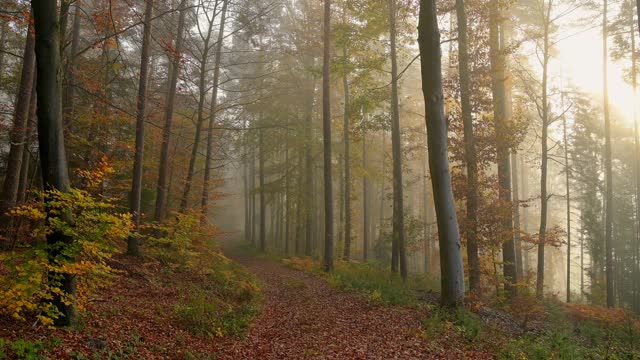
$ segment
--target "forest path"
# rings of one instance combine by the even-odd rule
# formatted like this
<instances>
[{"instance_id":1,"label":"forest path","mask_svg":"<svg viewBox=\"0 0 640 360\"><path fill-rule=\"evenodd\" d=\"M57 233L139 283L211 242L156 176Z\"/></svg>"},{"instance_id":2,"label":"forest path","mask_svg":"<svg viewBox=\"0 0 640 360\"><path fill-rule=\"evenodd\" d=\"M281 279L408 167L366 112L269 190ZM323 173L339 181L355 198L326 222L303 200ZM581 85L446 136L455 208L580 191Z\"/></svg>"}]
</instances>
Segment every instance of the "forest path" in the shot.
<instances>
[{"instance_id":1,"label":"forest path","mask_svg":"<svg viewBox=\"0 0 640 360\"><path fill-rule=\"evenodd\" d=\"M263 285L264 298L261 311L249 330L246 338L235 343L218 354L222 359L302 359L306 358L339 359L451 359L469 358L467 354L439 346L439 341L428 341L422 329L420 312L413 309L372 305L363 296L333 288L324 281L310 274L287 268L275 262L232 253L231 257L244 265L260 279Z\"/></svg>"}]
</instances>

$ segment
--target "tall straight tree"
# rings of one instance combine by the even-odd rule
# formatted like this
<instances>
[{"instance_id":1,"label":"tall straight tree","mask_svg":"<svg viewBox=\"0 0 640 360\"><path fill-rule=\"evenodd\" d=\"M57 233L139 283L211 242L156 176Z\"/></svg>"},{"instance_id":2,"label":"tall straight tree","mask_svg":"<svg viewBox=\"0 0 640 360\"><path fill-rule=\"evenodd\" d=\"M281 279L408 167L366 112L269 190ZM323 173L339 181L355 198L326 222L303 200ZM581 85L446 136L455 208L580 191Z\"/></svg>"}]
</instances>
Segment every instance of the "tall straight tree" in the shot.
<instances>
[{"instance_id":1,"label":"tall straight tree","mask_svg":"<svg viewBox=\"0 0 640 360\"><path fill-rule=\"evenodd\" d=\"M31 4L34 21L35 37L36 73L37 81L36 86L37 96L38 138L42 179L45 190L69 191L69 180L67 160L65 152L63 130L62 103L61 60L59 43L61 30L57 10L57 0L33 0ZM55 231L46 235L49 259L52 261L60 256L65 256L62 246L71 240L64 233ZM57 325L68 325L73 321L75 312L74 305L63 299L60 293L54 292L52 303L63 315L55 321ZM64 274L60 280L60 291L73 296L75 292L74 275ZM46 217L53 218L62 216L53 212L49 212ZM60 274L48 274L59 278Z\"/></svg>"},{"instance_id":2,"label":"tall straight tree","mask_svg":"<svg viewBox=\"0 0 640 360\"><path fill-rule=\"evenodd\" d=\"M507 107L505 56L504 33L504 16L500 10L499 0L492 0L490 7L490 52L492 76L493 109L494 113L497 159L499 190L499 198L511 207L511 188L509 148L507 140L508 136L508 117L510 112ZM503 265L503 273L505 281L505 289L510 296L515 296L517 288L513 284L517 281L515 247L513 237L513 225L512 212L506 212L501 222L501 234Z\"/></svg>"},{"instance_id":3,"label":"tall straight tree","mask_svg":"<svg viewBox=\"0 0 640 360\"><path fill-rule=\"evenodd\" d=\"M182 49L187 0L181 0L178 8L179 12L175 44L173 51L170 55L172 60L170 76L164 116L164 125L162 135L159 165L159 169L154 219L156 221L161 221L164 217L165 212L169 162L169 152L170 138L172 129L174 108L176 93L177 83L180 70L180 64Z\"/></svg>"},{"instance_id":4,"label":"tall straight tree","mask_svg":"<svg viewBox=\"0 0 640 360\"><path fill-rule=\"evenodd\" d=\"M398 87L398 73L396 49L396 0L388 0L389 12L390 48L392 85L391 112L392 147L393 167L393 220L392 261L392 271L397 272L399 269L402 280L407 280L407 262L405 242L403 193L402 166L402 161L399 110Z\"/></svg>"},{"instance_id":5,"label":"tall straight tree","mask_svg":"<svg viewBox=\"0 0 640 360\"><path fill-rule=\"evenodd\" d=\"M343 131L344 153L344 213L344 232L345 244L343 258L348 261L350 259L351 237L351 196L350 153L350 98L348 76L348 52L346 44L342 50L344 65L342 77L343 78L344 98ZM343 7L343 22L347 24L347 5L345 0Z\"/></svg>"},{"instance_id":6,"label":"tall straight tree","mask_svg":"<svg viewBox=\"0 0 640 360\"><path fill-rule=\"evenodd\" d=\"M362 192L363 200L363 261L368 262L369 248L370 223L369 214L369 195L368 162L367 154L366 131L366 125L362 128L362 159L363 175L362 179L363 183L363 194ZM364 112L363 116L364 124L368 123L368 113Z\"/></svg>"},{"instance_id":7,"label":"tall straight tree","mask_svg":"<svg viewBox=\"0 0 640 360\"><path fill-rule=\"evenodd\" d=\"M180 204L180 211L183 212L187 209L188 202L195 170L195 165L199 151L201 135L204 119L204 108L206 100L207 88L207 72L208 56L211 49L211 38L214 26L218 4L220 0L215 0L213 11L210 15L208 11L204 10L203 14L206 18L208 23L208 27L205 34L199 34L203 42L202 50L199 60L199 78L198 82L199 92L197 111L196 129L194 136L194 141L189 162L186 179Z\"/></svg>"},{"instance_id":8,"label":"tall straight tree","mask_svg":"<svg viewBox=\"0 0 640 360\"><path fill-rule=\"evenodd\" d=\"M211 104L207 138L207 146L202 197L201 201L202 215L202 224L205 224L208 220L209 185L211 177L211 169L213 158L213 153L214 129L218 107L217 101L222 53L222 48L224 40L224 34L227 8L229 0L223 0L218 37L216 44L216 53L214 63L213 84Z\"/></svg>"},{"instance_id":9,"label":"tall straight tree","mask_svg":"<svg viewBox=\"0 0 640 360\"><path fill-rule=\"evenodd\" d=\"M420 5L418 31L418 41L421 58L422 85L425 104L429 162L437 221L440 250L442 304L448 306L456 306L463 301L465 291L464 282L464 273L459 232L450 174L447 146L448 146L447 125L444 113L444 100L442 74L440 35L437 20L436 0L420 0Z\"/></svg>"},{"instance_id":10,"label":"tall straight tree","mask_svg":"<svg viewBox=\"0 0 640 360\"><path fill-rule=\"evenodd\" d=\"M331 128L330 75L330 37L331 29L330 25L331 21L331 0L325 0L324 4L323 53L323 141L324 149L323 153L324 161L324 252L323 267L325 272L329 272L333 271L333 211L331 157Z\"/></svg>"},{"instance_id":11,"label":"tall straight tree","mask_svg":"<svg viewBox=\"0 0 640 360\"><path fill-rule=\"evenodd\" d=\"M142 43L140 70L137 99L136 133L135 142L135 149L131 196L130 203L130 210L133 215L133 220L136 230L139 231L141 219L141 200L142 186L144 146L144 128L146 117L146 111L147 91L149 67L149 58L152 24L153 0L145 0L145 8L144 25ZM132 255L139 255L139 240L136 234L129 237L128 242L127 252Z\"/></svg>"},{"instance_id":12,"label":"tall straight tree","mask_svg":"<svg viewBox=\"0 0 640 360\"><path fill-rule=\"evenodd\" d=\"M475 139L473 127L472 109L470 100L471 94L471 84L469 70L467 23L464 0L456 0L456 8L458 28L458 63L460 82L460 95L464 132L465 159L467 171L467 183L466 204L467 212L466 217L467 253L469 272L469 286L472 291L478 290L480 285L480 275L479 260L477 238L477 194L478 190L477 173L477 158L475 146Z\"/></svg>"},{"instance_id":13,"label":"tall straight tree","mask_svg":"<svg viewBox=\"0 0 640 360\"><path fill-rule=\"evenodd\" d=\"M602 24L603 40L603 110L604 114L605 148L604 160L605 174L605 235L606 273L607 307L613 307L615 302L614 293L612 235L613 231L613 185L612 160L611 129L609 109L608 84L608 24L607 20L608 4L608 0L603 0L603 20Z\"/></svg>"},{"instance_id":14,"label":"tall straight tree","mask_svg":"<svg viewBox=\"0 0 640 360\"><path fill-rule=\"evenodd\" d=\"M6 175L3 184L2 193L0 197L0 218L4 218L7 211L16 205L18 196L18 191L23 158L23 154L26 150L25 147L30 107L31 95L34 90L35 57L34 48L35 40L30 28L27 30L27 37L23 54L23 62L17 99L13 119L13 123L10 136L11 141L6 168ZM3 232L8 232L12 227L12 221L9 219L4 219L0 225L3 228ZM9 247L9 236L5 236L6 242L3 247Z\"/></svg>"}]
</instances>

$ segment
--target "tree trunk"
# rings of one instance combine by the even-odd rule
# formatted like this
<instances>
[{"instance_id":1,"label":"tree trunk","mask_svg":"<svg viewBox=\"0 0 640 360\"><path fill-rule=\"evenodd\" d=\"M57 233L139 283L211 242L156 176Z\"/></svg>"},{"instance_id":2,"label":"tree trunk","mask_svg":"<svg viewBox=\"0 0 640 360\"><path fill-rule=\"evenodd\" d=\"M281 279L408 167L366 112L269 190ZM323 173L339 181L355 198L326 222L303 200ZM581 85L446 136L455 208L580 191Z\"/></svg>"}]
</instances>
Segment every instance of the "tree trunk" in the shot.
<instances>
[{"instance_id":1,"label":"tree trunk","mask_svg":"<svg viewBox=\"0 0 640 360\"><path fill-rule=\"evenodd\" d=\"M567 250L566 259L567 263L566 283L566 301L567 303L571 302L571 209L570 186L570 173L568 153L568 139L566 118L564 115L565 108L564 101L564 92L561 92L561 111L563 111L562 119L563 125L564 158L565 164L565 175L566 197L566 209L567 245Z\"/></svg>"},{"instance_id":2,"label":"tree trunk","mask_svg":"<svg viewBox=\"0 0 640 360\"><path fill-rule=\"evenodd\" d=\"M34 126L36 123L37 100L36 93L36 80L34 75L33 91L32 89L31 95L29 115L29 119L27 123L27 130L23 152L23 157L20 172L20 177L18 191L17 204L21 204L25 202L27 198L27 193L29 181L29 175L31 155L29 151L29 145L32 141Z\"/></svg>"},{"instance_id":3,"label":"tree trunk","mask_svg":"<svg viewBox=\"0 0 640 360\"><path fill-rule=\"evenodd\" d=\"M180 212L185 212L187 208L195 170L195 165L200 144L201 134L204 121L204 107L206 99L207 88L206 77L207 71L208 55L210 48L209 44L214 24L215 15L217 10L218 2L216 1L211 19L208 26L207 34L204 40L202 56L200 60L199 93L198 107L197 112L196 131L194 137L194 142L191 154L183 193L180 204Z\"/></svg>"},{"instance_id":4,"label":"tree trunk","mask_svg":"<svg viewBox=\"0 0 640 360\"><path fill-rule=\"evenodd\" d=\"M366 130L363 129L362 140L362 153L363 179L363 250L363 261L367 263L369 252L369 232L370 228L369 209L369 197L368 164L366 140ZM368 113L364 113L364 123L368 124Z\"/></svg>"},{"instance_id":5,"label":"tree trunk","mask_svg":"<svg viewBox=\"0 0 640 360\"><path fill-rule=\"evenodd\" d=\"M638 285L640 281L638 278L638 252L640 249L640 126L638 119L637 109L634 102L633 110L634 130L634 146L635 150L634 155L635 186L636 214L636 221L635 225L636 231L636 235L634 243L634 251L633 276L635 285L634 288L634 299L633 303L634 309L638 310ZM631 72L634 101L637 101L637 68L635 34L633 19L633 13L630 13L631 35Z\"/></svg>"},{"instance_id":6,"label":"tree trunk","mask_svg":"<svg viewBox=\"0 0 640 360\"><path fill-rule=\"evenodd\" d=\"M407 263L405 243L403 196L402 163L401 142L400 128L399 109L397 67L396 44L396 7L395 0L389 0L390 45L391 49L390 54L392 67L391 71L392 81L391 109L392 113L391 121L392 139L393 173L393 196L394 200L393 213L393 242L396 246L397 252L397 257L393 253L392 262L392 271L397 271L399 266L401 278L406 281L407 277Z\"/></svg>"},{"instance_id":7,"label":"tree trunk","mask_svg":"<svg viewBox=\"0 0 640 360\"><path fill-rule=\"evenodd\" d=\"M135 230L139 233L141 218L141 201L143 166L144 138L144 126L146 115L146 107L149 66L149 56L152 26L151 24L153 7L154 0L145 0L145 12L141 59L139 85L137 99L137 108L136 129L135 150L130 210L133 215L133 221L135 226ZM127 251L131 255L139 255L139 241L138 236L134 235L129 237Z\"/></svg>"},{"instance_id":8,"label":"tree trunk","mask_svg":"<svg viewBox=\"0 0 640 360\"><path fill-rule=\"evenodd\" d=\"M345 244L343 257L346 261L350 260L351 236L351 186L350 163L350 97L347 69L346 65L348 61L348 54L347 49L345 46L342 50L342 54L345 65L343 76L344 102L343 127L344 155L344 232ZM346 23L346 4L343 8L343 22Z\"/></svg>"},{"instance_id":9,"label":"tree trunk","mask_svg":"<svg viewBox=\"0 0 640 360\"><path fill-rule=\"evenodd\" d=\"M29 28L26 41L23 58L23 63L19 87L17 100L10 137L10 145L5 178L3 184L3 190L0 199L0 219L3 219L1 227L6 239L3 243L3 248L9 248L10 238L8 235L14 225L11 217L7 215L7 211L16 206L23 158L23 153L25 150L26 137L30 107L30 103L34 89L35 57L34 48L35 40Z\"/></svg>"},{"instance_id":10,"label":"tree trunk","mask_svg":"<svg viewBox=\"0 0 640 360\"><path fill-rule=\"evenodd\" d=\"M290 130L286 129L285 140L285 173L284 206L284 240L285 254L289 255L290 247L290 232L291 204L290 198L289 163L289 131Z\"/></svg>"},{"instance_id":11,"label":"tree trunk","mask_svg":"<svg viewBox=\"0 0 640 360\"><path fill-rule=\"evenodd\" d=\"M467 171L467 200L466 204L467 210L466 228L467 240L467 254L469 269L469 282L470 290L475 291L479 289L480 285L480 272L477 239L477 193L478 189L477 176L477 157L475 147L475 139L473 127L472 108L470 99L471 95L471 83L469 71L468 46L467 33L467 22L464 5L464 0L456 0L456 8L458 28L459 62L460 90L461 106L464 130L465 159Z\"/></svg>"},{"instance_id":12,"label":"tree trunk","mask_svg":"<svg viewBox=\"0 0 640 360\"><path fill-rule=\"evenodd\" d=\"M35 37L35 51L37 67L37 90L38 138L41 162L42 179L45 190L69 191L69 178L65 151L61 100L62 90L61 76L60 35L61 30L57 13L57 0L33 0L31 4L34 21ZM69 260L63 251L66 245L73 240L59 231L46 234L48 249L48 254L50 261L62 257ZM74 320L75 310L73 303L65 303L59 294L55 294L52 303L63 315L56 320L56 325L68 325ZM60 280L60 290L73 297L75 293L75 277L66 273ZM50 212L46 215L51 218L67 215ZM58 277L62 274L51 273L48 276Z\"/></svg>"},{"instance_id":13,"label":"tree trunk","mask_svg":"<svg viewBox=\"0 0 640 360\"><path fill-rule=\"evenodd\" d=\"M604 158L606 191L605 194L605 238L606 264L606 273L607 307L613 307L615 302L614 298L613 277L613 254L612 245L613 197L613 188L611 130L609 111L608 86L608 37L607 20L608 0L604 0L603 5L603 21L602 25L603 33L603 103L605 138L605 160Z\"/></svg>"},{"instance_id":14,"label":"tree trunk","mask_svg":"<svg viewBox=\"0 0 640 360\"><path fill-rule=\"evenodd\" d=\"M522 279L524 275L521 236L521 230L520 215L519 211L520 207L519 181L518 176L518 155L514 148L511 158L512 193L513 207L514 240L516 256L516 273L518 279Z\"/></svg>"},{"instance_id":15,"label":"tree trunk","mask_svg":"<svg viewBox=\"0 0 640 360\"><path fill-rule=\"evenodd\" d=\"M63 98L63 103L64 121L65 129L69 130L72 122L75 100L76 74L78 67L78 61L79 57L77 56L80 39L81 19L80 15L81 11L81 0L76 0L74 4L74 16L73 21L71 47L68 56L68 60L66 72L66 80Z\"/></svg>"},{"instance_id":16,"label":"tree trunk","mask_svg":"<svg viewBox=\"0 0 640 360\"><path fill-rule=\"evenodd\" d=\"M536 298L541 300L543 296L544 288L545 250L548 201L547 188L548 156L548 128L549 124L548 83L548 67L550 46L549 41L549 31L552 2L549 1L546 14L544 14L544 29L542 88L542 123L541 146L541 185L540 200L541 204L539 234L538 243L538 249L536 289Z\"/></svg>"},{"instance_id":17,"label":"tree trunk","mask_svg":"<svg viewBox=\"0 0 640 360\"><path fill-rule=\"evenodd\" d=\"M491 4L490 37L490 44L492 76L492 82L493 104L496 140L499 189L499 196L503 204L511 206L511 189L509 148L503 139L508 138L508 118L506 99L504 45L502 39L503 25L502 14L500 14L498 0L493 0ZM515 296L517 288L512 285L517 282L515 249L513 237L513 228L512 213L508 212L501 222L501 229L500 233L502 245L503 271L505 289L510 297Z\"/></svg>"},{"instance_id":18,"label":"tree trunk","mask_svg":"<svg viewBox=\"0 0 640 360\"><path fill-rule=\"evenodd\" d=\"M180 63L182 56L182 47L187 0L181 0L179 7L179 13L174 52L170 55L172 59L170 77L164 117L164 125L162 135L159 165L159 172L157 184L157 192L155 208L154 220L159 222L164 218L166 211L166 200L167 184L169 161L169 149L172 126L177 83L180 70Z\"/></svg>"},{"instance_id":19,"label":"tree trunk","mask_svg":"<svg viewBox=\"0 0 640 360\"><path fill-rule=\"evenodd\" d=\"M202 198L201 200L202 214L203 212L202 221L203 226L208 220L209 184L211 177L211 165L213 158L213 142L214 138L213 133L216 118L217 108L217 100L220 71L220 66L222 55L222 47L224 39L224 32L226 20L226 13L229 0L223 0L220 23L220 27L216 44L216 51L214 67L212 96L207 141L207 148L205 166Z\"/></svg>"},{"instance_id":20,"label":"tree trunk","mask_svg":"<svg viewBox=\"0 0 640 360\"><path fill-rule=\"evenodd\" d=\"M331 160L331 128L330 75L330 36L331 30L330 26L331 14L331 0L325 0L324 7L324 20L323 43L324 48L323 61L323 118L324 172L324 252L323 267L325 272L329 272L333 270L333 214Z\"/></svg>"},{"instance_id":21,"label":"tree trunk","mask_svg":"<svg viewBox=\"0 0 640 360\"><path fill-rule=\"evenodd\" d=\"M464 273L460 238L452 189L447 148L447 127L443 104L444 99L441 66L440 34L437 21L436 0L420 0L420 6L418 32L418 41L421 57L422 86L424 95L428 141L429 164L438 226L438 232L440 248L442 304L449 306L455 306L461 303L464 297Z\"/></svg>"},{"instance_id":22,"label":"tree trunk","mask_svg":"<svg viewBox=\"0 0 640 360\"><path fill-rule=\"evenodd\" d=\"M266 202L264 185L265 187L264 171L266 152L264 145L264 121L262 113L259 114L259 127L258 131L259 139L259 147L258 151L259 163L259 195L260 203L259 237L260 249L262 252L266 252Z\"/></svg>"}]
</instances>

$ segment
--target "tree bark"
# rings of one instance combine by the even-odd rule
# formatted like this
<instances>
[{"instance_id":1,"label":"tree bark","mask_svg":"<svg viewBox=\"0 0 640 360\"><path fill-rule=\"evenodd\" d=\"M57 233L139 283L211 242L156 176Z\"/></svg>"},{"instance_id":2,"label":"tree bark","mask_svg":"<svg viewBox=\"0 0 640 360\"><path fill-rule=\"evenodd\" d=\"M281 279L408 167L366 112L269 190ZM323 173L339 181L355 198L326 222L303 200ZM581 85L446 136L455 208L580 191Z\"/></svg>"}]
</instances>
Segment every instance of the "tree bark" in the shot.
<instances>
[{"instance_id":1,"label":"tree bark","mask_svg":"<svg viewBox=\"0 0 640 360\"><path fill-rule=\"evenodd\" d=\"M479 289L480 285L480 271L477 238L477 193L478 189L477 176L477 158L475 146L475 137L473 127L472 108L470 99L471 95L471 83L469 71L468 45L467 32L467 22L464 4L464 0L456 0L456 8L458 28L459 66L460 88L461 107L462 113L464 133L465 158L467 173L467 189L466 193L467 197L466 205L467 209L466 229L467 239L467 254L469 269L469 284L470 290L475 291Z\"/></svg>"},{"instance_id":2,"label":"tree bark","mask_svg":"<svg viewBox=\"0 0 640 360\"><path fill-rule=\"evenodd\" d=\"M57 13L57 0L32 0L32 13L34 18L37 89L38 137L43 185L45 190L56 190L65 192L69 190L69 180L64 141L61 97L62 91L60 44L60 25ZM73 240L59 231L46 234L48 249L48 255L51 262L62 257L69 260L63 251L64 245ZM63 315L55 321L56 325L68 325L74 321L75 309L74 304L65 304L60 295L55 294L52 303ZM66 273L61 277L59 286L61 291L74 297L75 293L75 277ZM62 216L68 216L48 212L47 217L52 218ZM61 274L51 273L48 275L59 278Z\"/></svg>"},{"instance_id":3,"label":"tree bark","mask_svg":"<svg viewBox=\"0 0 640 360\"><path fill-rule=\"evenodd\" d=\"M393 196L394 200L393 207L393 243L397 249L397 253L393 252L392 261L392 271L398 271L398 264L400 273L402 279L406 281L407 277L407 263L405 242L403 193L401 140L400 130L397 67L396 44L396 7L395 0L389 0L390 45L391 49L390 54L392 67L391 72L392 80L391 109L392 115L391 119L392 141L393 171Z\"/></svg>"},{"instance_id":4,"label":"tree bark","mask_svg":"<svg viewBox=\"0 0 640 360\"><path fill-rule=\"evenodd\" d=\"M511 188L509 150L507 143L503 140L509 137L507 124L509 120L507 110L505 81L506 77L503 38L503 21L500 13L498 0L493 0L491 4L490 35L490 44L492 76L493 109L494 113L499 189L499 196L503 204L511 206ZM502 245L504 287L510 297L515 296L517 288L512 285L517 282L515 248L513 237L513 228L512 213L508 212L501 222L501 229L500 233Z\"/></svg>"},{"instance_id":5,"label":"tree bark","mask_svg":"<svg viewBox=\"0 0 640 360\"><path fill-rule=\"evenodd\" d=\"M614 295L613 260L612 240L613 204L613 186L612 161L611 128L609 112L608 81L608 35L607 22L608 0L603 0L603 21L602 25L603 33L603 106L604 118L605 140L605 160L604 158L606 191L605 194L605 240L606 262L606 278L607 300L607 307L613 307L615 303Z\"/></svg>"},{"instance_id":6,"label":"tree bark","mask_svg":"<svg viewBox=\"0 0 640 360\"><path fill-rule=\"evenodd\" d=\"M65 129L69 130L72 123L72 121L75 104L76 73L78 69L78 56L76 56L79 47L81 24L81 19L80 15L81 11L81 0L76 0L74 4L74 15L72 29L72 34L71 47L68 56L66 74L66 80L63 98L63 103L64 121Z\"/></svg>"},{"instance_id":7,"label":"tree bark","mask_svg":"<svg viewBox=\"0 0 640 360\"><path fill-rule=\"evenodd\" d=\"M369 252L369 232L370 228L369 209L369 196L368 163L367 153L366 134L366 130L363 129L362 140L362 148L363 186L363 256L363 261L367 263ZM364 113L364 123L368 124L368 113Z\"/></svg>"},{"instance_id":8,"label":"tree bark","mask_svg":"<svg viewBox=\"0 0 640 360\"><path fill-rule=\"evenodd\" d=\"M424 95L428 140L429 162L437 221L440 247L442 304L448 306L456 306L462 302L464 297L464 273L460 238L452 189L447 147L447 126L444 111L444 99L441 66L440 34L437 21L436 0L420 0L420 6L418 32L418 41L421 57L422 86Z\"/></svg>"},{"instance_id":9,"label":"tree bark","mask_svg":"<svg viewBox=\"0 0 640 360\"><path fill-rule=\"evenodd\" d=\"M226 20L226 13L229 0L223 0L221 14L220 27L216 44L216 52L214 65L213 84L211 105L207 139L207 148L205 166L202 197L201 201L202 213L202 224L204 225L208 220L209 183L211 179L211 164L213 160L213 146L214 136L213 132L216 119L217 109L217 100L220 72L220 67L222 55L222 47L224 40L224 32Z\"/></svg>"},{"instance_id":10,"label":"tree bark","mask_svg":"<svg viewBox=\"0 0 640 360\"><path fill-rule=\"evenodd\" d=\"M206 80L208 57L208 55L210 48L209 44L213 28L215 16L217 10L218 2L216 1L211 19L210 19L206 36L204 40L202 56L200 60L199 92L199 96L197 114L196 129L194 137L194 142L190 158L188 170L180 205L180 212L185 212L187 208L193 180L198 152L200 144L201 134L204 121L204 107L206 99L207 87Z\"/></svg>"},{"instance_id":11,"label":"tree bark","mask_svg":"<svg viewBox=\"0 0 640 360\"><path fill-rule=\"evenodd\" d=\"M133 215L133 220L136 231L140 231L141 213L141 199L142 187L144 144L144 126L146 115L146 108L148 80L149 66L149 56L152 27L151 23L153 8L153 0L145 0L145 12L141 59L139 84L138 87L136 128L135 149L130 210ZM139 240L137 235L129 236L127 251L130 255L139 255Z\"/></svg>"},{"instance_id":12,"label":"tree bark","mask_svg":"<svg viewBox=\"0 0 640 360\"><path fill-rule=\"evenodd\" d=\"M159 222L164 218L166 211L166 200L169 160L169 153L170 139L172 128L177 83L180 70L180 63L182 55L182 47L187 0L181 0L178 10L179 12L174 52L170 54L172 60L171 64L171 68L164 118L164 123L162 135L159 164L159 171L156 190L157 191L155 209L154 220Z\"/></svg>"},{"instance_id":13,"label":"tree bark","mask_svg":"<svg viewBox=\"0 0 640 360\"><path fill-rule=\"evenodd\" d=\"M35 40L29 27L23 55L23 63L17 99L10 136L10 145L5 178L3 184L3 189L0 199L0 219L3 220L1 225L5 240L3 248L9 248L10 240L9 234L12 230L13 224L12 218L7 215L7 211L16 206L23 158L23 153L25 150L26 137L32 92L34 92L35 54L34 49Z\"/></svg>"},{"instance_id":14,"label":"tree bark","mask_svg":"<svg viewBox=\"0 0 640 360\"><path fill-rule=\"evenodd\" d=\"M266 154L266 150L264 146L264 121L262 113L259 114L259 127L258 131L259 141L259 148L258 152L259 162L259 196L260 202L259 237L260 249L262 253L266 252L266 209L265 188L264 190L265 180L264 171Z\"/></svg>"},{"instance_id":15,"label":"tree bark","mask_svg":"<svg viewBox=\"0 0 640 360\"><path fill-rule=\"evenodd\" d=\"M536 298L540 300L543 298L544 286L545 253L546 231L548 206L547 183L548 161L548 137L549 115L548 90L548 64L550 55L549 32L550 20L552 7L552 3L550 0L547 7L546 14L544 14L543 49L542 100L542 110L541 159L541 185L540 200L541 204L538 246L538 256L536 286Z\"/></svg>"},{"instance_id":16,"label":"tree bark","mask_svg":"<svg viewBox=\"0 0 640 360\"><path fill-rule=\"evenodd\" d=\"M325 0L324 7L323 52L323 141L324 149L323 153L324 161L324 252L323 267L325 272L329 272L333 271L333 214L331 152L331 128L330 73L330 37L331 29L330 25L331 15L331 0Z\"/></svg>"}]
</instances>

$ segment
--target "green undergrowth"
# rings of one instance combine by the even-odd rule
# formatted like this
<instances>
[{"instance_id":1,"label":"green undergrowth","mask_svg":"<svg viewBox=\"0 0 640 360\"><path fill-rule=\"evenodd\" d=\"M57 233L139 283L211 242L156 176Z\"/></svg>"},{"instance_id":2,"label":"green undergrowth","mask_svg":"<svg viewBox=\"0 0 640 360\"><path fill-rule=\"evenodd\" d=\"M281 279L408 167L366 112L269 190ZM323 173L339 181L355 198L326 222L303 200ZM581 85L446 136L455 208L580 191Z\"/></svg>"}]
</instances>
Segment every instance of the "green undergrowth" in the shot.
<instances>
[{"instance_id":1,"label":"green undergrowth","mask_svg":"<svg viewBox=\"0 0 640 360\"><path fill-rule=\"evenodd\" d=\"M258 308L261 292L257 279L243 267L220 255L220 259L210 262L209 269L198 284L183 288L184 298L173 308L179 325L195 334L213 337L234 336L242 336L258 312Z\"/></svg>"},{"instance_id":2,"label":"green undergrowth","mask_svg":"<svg viewBox=\"0 0 640 360\"><path fill-rule=\"evenodd\" d=\"M325 275L327 280L332 286L343 289L361 292L368 296L369 300L375 303L394 305L414 305L418 303L416 295L416 290L438 290L438 282L434 279L426 274L422 274L410 275L406 282L402 281L398 274L391 273L387 267L377 262L365 263L341 261L337 261L334 266L334 270L332 273Z\"/></svg>"},{"instance_id":3,"label":"green undergrowth","mask_svg":"<svg viewBox=\"0 0 640 360\"><path fill-rule=\"evenodd\" d=\"M640 359L640 331L637 320L620 310L602 309L595 307L581 306L587 313L588 318L574 316L573 310L558 302L548 302L544 304L546 314L543 328L528 332L520 337L507 339L499 353L499 359L529 359L533 360L560 359ZM601 312L608 312L604 321L598 319Z\"/></svg>"}]
</instances>

